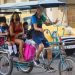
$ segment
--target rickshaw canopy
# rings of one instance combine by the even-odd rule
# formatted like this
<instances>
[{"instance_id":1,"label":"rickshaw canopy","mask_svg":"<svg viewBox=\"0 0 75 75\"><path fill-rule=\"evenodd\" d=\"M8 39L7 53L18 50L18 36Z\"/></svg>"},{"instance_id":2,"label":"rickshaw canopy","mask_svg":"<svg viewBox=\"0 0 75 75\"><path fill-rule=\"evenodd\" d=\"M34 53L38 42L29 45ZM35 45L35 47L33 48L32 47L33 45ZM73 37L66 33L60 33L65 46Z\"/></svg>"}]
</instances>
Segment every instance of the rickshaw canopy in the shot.
<instances>
[{"instance_id":1,"label":"rickshaw canopy","mask_svg":"<svg viewBox=\"0 0 75 75\"><path fill-rule=\"evenodd\" d=\"M44 7L45 8L53 7L57 7L61 5L62 6L66 5L66 3L56 0L52 1L54 0L44 0L42 1L34 1L24 2L12 3L8 3L0 5L0 9L4 10L7 9L24 9L25 10L30 9L34 9L39 5Z\"/></svg>"}]
</instances>

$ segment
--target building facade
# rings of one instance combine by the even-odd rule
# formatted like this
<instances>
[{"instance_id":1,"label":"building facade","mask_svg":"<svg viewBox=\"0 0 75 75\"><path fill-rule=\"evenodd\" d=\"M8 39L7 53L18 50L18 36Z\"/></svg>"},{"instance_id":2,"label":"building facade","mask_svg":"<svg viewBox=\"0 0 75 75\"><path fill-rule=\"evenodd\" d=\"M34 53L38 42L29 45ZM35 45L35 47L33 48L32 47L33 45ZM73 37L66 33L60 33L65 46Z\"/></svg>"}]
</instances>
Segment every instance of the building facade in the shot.
<instances>
[{"instance_id":1,"label":"building facade","mask_svg":"<svg viewBox=\"0 0 75 75\"><path fill-rule=\"evenodd\" d=\"M60 0L58 1L66 2L68 4L67 7L67 14L68 24L73 27L75 28L75 0Z\"/></svg>"}]
</instances>

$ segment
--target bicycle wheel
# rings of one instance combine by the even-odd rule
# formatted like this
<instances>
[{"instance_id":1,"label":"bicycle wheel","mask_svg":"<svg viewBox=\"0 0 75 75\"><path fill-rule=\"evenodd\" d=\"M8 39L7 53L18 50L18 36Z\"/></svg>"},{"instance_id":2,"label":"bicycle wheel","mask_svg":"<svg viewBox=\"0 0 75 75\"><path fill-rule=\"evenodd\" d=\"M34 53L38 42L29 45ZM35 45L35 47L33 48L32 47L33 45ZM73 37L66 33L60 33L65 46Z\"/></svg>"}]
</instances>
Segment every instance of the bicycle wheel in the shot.
<instances>
[{"instance_id":1,"label":"bicycle wheel","mask_svg":"<svg viewBox=\"0 0 75 75\"><path fill-rule=\"evenodd\" d=\"M74 61L70 58L66 58L66 60L65 58L63 62L60 61L59 64L59 75L75 75L75 66Z\"/></svg>"},{"instance_id":2,"label":"bicycle wheel","mask_svg":"<svg viewBox=\"0 0 75 75\"><path fill-rule=\"evenodd\" d=\"M25 73L30 73L33 69L33 65L34 67L33 62L27 62L25 63L19 63L19 66L18 66L21 71Z\"/></svg>"},{"instance_id":3,"label":"bicycle wheel","mask_svg":"<svg viewBox=\"0 0 75 75\"><path fill-rule=\"evenodd\" d=\"M11 74L13 67L12 61L5 55L1 54L3 55L0 55L0 75L11 75Z\"/></svg>"}]
</instances>

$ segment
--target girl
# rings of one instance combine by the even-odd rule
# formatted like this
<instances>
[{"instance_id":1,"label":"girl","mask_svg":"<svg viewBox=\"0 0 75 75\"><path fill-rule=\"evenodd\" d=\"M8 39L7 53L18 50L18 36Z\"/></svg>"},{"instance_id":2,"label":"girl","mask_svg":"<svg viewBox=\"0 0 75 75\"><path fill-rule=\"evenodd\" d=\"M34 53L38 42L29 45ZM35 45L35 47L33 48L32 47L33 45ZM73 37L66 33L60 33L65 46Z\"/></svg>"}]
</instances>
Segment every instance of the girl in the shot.
<instances>
[{"instance_id":1,"label":"girl","mask_svg":"<svg viewBox=\"0 0 75 75\"><path fill-rule=\"evenodd\" d=\"M23 33L22 38L25 42L27 36L28 28L28 24L29 23L25 22L23 24L23 32L24 34Z\"/></svg>"},{"instance_id":2,"label":"girl","mask_svg":"<svg viewBox=\"0 0 75 75\"><path fill-rule=\"evenodd\" d=\"M19 45L19 51L20 55L19 53L19 59L20 61L24 61L22 52L23 50L23 40L19 39L18 36L23 34L23 27L21 22L20 21L20 17L18 13L16 12L14 12L11 18L10 23L10 27L9 28L11 40L12 41L18 45Z\"/></svg>"}]
</instances>

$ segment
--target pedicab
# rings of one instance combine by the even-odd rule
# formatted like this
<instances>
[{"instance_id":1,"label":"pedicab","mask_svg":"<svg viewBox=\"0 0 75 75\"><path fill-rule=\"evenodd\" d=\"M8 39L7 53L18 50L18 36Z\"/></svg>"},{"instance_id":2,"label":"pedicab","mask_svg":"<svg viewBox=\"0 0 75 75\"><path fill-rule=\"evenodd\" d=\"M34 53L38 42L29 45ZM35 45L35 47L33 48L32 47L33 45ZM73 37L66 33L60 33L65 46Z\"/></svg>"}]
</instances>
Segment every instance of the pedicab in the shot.
<instances>
[{"instance_id":1,"label":"pedicab","mask_svg":"<svg viewBox=\"0 0 75 75\"><path fill-rule=\"evenodd\" d=\"M18 62L18 61L13 61L13 59L9 56L9 53L5 49L1 48L1 52L0 53L1 55L0 55L0 73L1 75L11 75L11 73L13 69L13 65L15 65L16 68L19 70L21 70L22 72L25 72L25 73L30 73L32 70L34 65L33 60L29 62L24 62L24 63ZM51 1L51 2L50 1L47 1L47 3L46 2L35 2L35 1L28 2L26 3L26 2L17 3L17 4L16 3L10 4L8 7L7 5L5 6L4 4L3 6L0 6L0 9L6 10L5 9L20 9L20 10L36 9L37 6L40 5L44 7L47 8L47 7L57 7L60 6L61 4L62 6L66 4L62 2L60 2L56 0L55 2L53 2ZM52 39L52 37L50 38L50 37L48 37L47 35L46 36L48 38L48 40ZM6 69L9 69L6 71ZM3 62L5 62L4 64ZM5 72L4 69L5 69ZM4 50L2 51L2 50ZM5 60L5 59L7 59ZM34 2L34 3L33 3ZM56 28L57 28L57 27ZM50 29L51 29L51 28ZM59 28L60 29L60 28ZM6 69L5 69L6 68Z\"/></svg>"}]
</instances>

